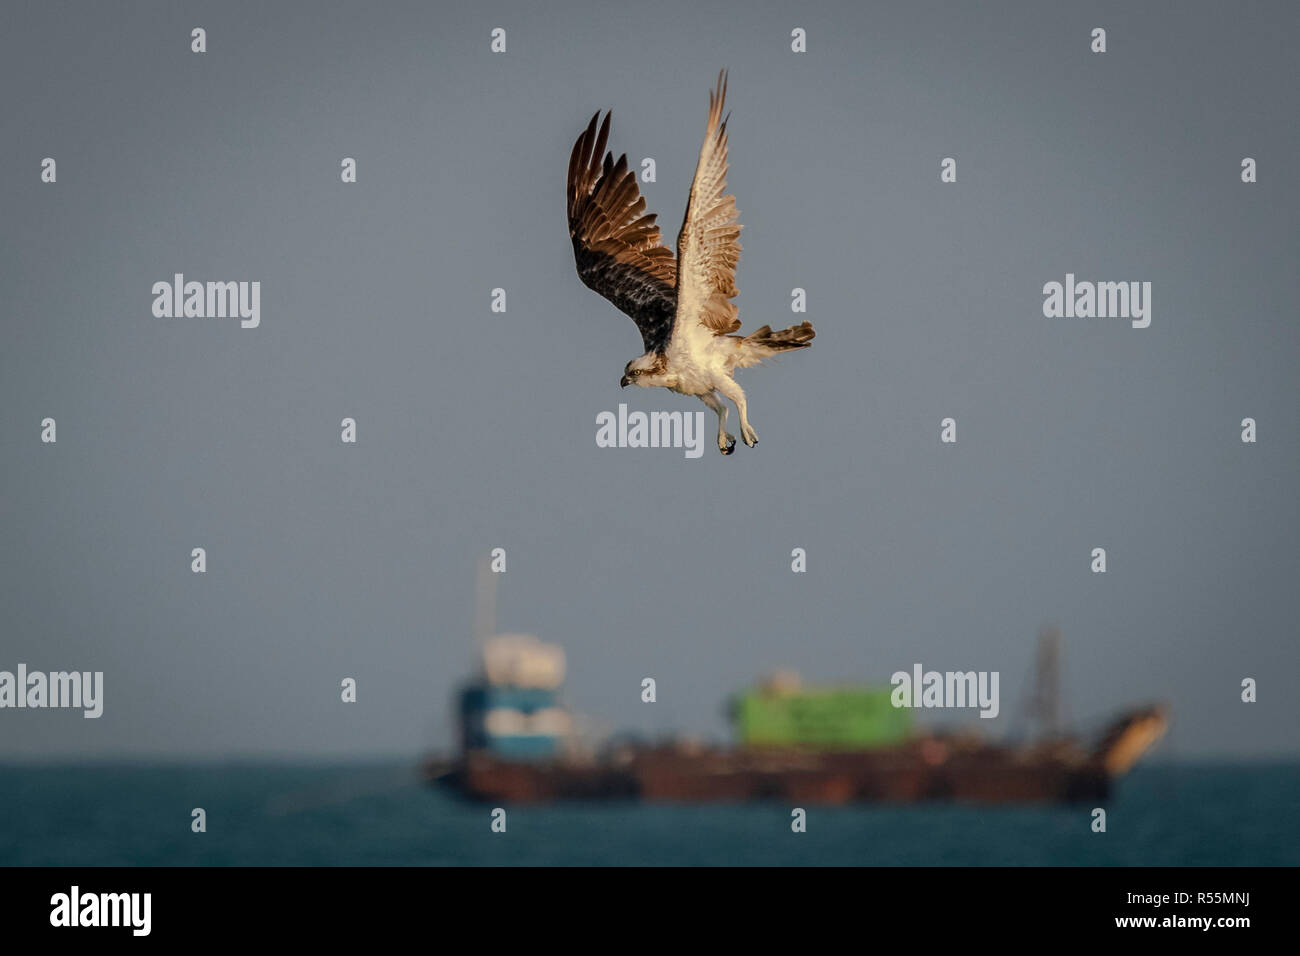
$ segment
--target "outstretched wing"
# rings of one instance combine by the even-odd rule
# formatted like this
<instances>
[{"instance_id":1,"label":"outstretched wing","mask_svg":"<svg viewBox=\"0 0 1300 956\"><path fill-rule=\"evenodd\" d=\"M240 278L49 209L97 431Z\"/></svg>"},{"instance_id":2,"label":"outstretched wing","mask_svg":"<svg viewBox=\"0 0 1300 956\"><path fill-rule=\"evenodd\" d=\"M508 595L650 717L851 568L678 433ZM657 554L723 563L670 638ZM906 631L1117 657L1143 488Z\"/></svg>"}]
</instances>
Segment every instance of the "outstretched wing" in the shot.
<instances>
[{"instance_id":1,"label":"outstretched wing","mask_svg":"<svg viewBox=\"0 0 1300 956\"><path fill-rule=\"evenodd\" d=\"M726 90L726 70L719 74L716 91L710 91L710 106L705 138L698 162L686 214L678 241L677 313L674 334L691 335L701 327L714 335L724 335L740 328L736 306L730 301L737 293L734 278L741 248L738 239L741 228L734 197L726 192L726 175L729 168L727 149L727 122L722 116Z\"/></svg>"},{"instance_id":2,"label":"outstretched wing","mask_svg":"<svg viewBox=\"0 0 1300 956\"><path fill-rule=\"evenodd\" d=\"M672 251L661 243L655 214L645 214L645 200L639 193L635 172L629 170L625 154L615 163L611 154L605 152L610 125L609 112L597 132L598 111L574 146L570 160L567 185L569 227L579 278L633 319L642 334L645 352L664 351L671 336L676 310L676 263Z\"/></svg>"}]
</instances>

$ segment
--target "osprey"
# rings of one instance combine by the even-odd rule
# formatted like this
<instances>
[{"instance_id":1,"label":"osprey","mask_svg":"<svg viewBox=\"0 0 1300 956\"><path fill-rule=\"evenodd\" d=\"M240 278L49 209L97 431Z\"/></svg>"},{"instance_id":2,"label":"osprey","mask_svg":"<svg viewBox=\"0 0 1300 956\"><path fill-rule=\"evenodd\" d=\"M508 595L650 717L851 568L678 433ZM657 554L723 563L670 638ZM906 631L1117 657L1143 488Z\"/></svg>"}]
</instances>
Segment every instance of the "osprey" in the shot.
<instances>
[{"instance_id":1,"label":"osprey","mask_svg":"<svg viewBox=\"0 0 1300 956\"><path fill-rule=\"evenodd\" d=\"M661 242L655 214L649 214L624 153L615 163L612 152L605 152L610 126L610 112L597 129L598 110L572 149L567 178L568 221L578 274L582 282L631 317L641 332L645 353L626 364L620 386L665 387L680 394L696 396L718 415L718 449L726 456L734 451L736 439L725 431L728 412L718 393L736 405L743 441L752 448L759 441L748 420L746 395L733 377L735 369L753 366L778 353L808 347L816 334L808 321L775 333L766 325L746 336L734 335L741 325L731 299L738 294L734 279L740 251L738 214L733 196L726 193L727 153L727 120L722 117L727 78L724 70L710 96L708 123L677 244L677 256Z\"/></svg>"}]
</instances>

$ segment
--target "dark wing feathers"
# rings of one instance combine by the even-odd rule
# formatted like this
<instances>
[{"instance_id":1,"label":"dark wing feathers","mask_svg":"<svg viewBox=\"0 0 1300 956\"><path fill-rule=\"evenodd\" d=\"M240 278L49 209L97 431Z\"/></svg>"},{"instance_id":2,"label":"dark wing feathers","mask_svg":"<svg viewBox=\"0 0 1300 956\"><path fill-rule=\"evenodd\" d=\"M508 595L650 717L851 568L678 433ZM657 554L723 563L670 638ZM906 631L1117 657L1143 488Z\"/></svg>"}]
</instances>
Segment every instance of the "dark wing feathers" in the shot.
<instances>
[{"instance_id":1,"label":"dark wing feathers","mask_svg":"<svg viewBox=\"0 0 1300 956\"><path fill-rule=\"evenodd\" d=\"M635 172L629 169L625 153L615 162L611 153L605 152L610 126L609 112L597 130L598 111L574 145L569 165L567 188L569 226L577 270L582 282L631 317L640 330L646 352L664 351L671 336L676 308L677 263L672 251L661 243L655 214L645 214L645 199L640 195Z\"/></svg>"}]
</instances>

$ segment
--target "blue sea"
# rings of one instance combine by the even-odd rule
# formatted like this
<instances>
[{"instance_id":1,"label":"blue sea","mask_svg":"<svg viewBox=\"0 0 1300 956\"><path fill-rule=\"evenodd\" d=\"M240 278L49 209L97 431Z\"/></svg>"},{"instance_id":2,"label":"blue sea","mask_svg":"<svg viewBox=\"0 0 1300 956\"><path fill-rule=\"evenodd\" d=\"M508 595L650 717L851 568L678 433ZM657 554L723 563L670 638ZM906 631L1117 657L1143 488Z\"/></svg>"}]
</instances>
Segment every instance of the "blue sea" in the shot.
<instances>
[{"instance_id":1,"label":"blue sea","mask_svg":"<svg viewBox=\"0 0 1300 956\"><path fill-rule=\"evenodd\" d=\"M1091 806L906 806L808 807L807 832L792 833L790 808L779 804L684 806L602 803L507 807L506 833L491 832L491 806L467 803L423 783L414 765L360 763L323 766L276 766L256 764L138 765L0 765L0 865L216 865L1294 865L1300 862L1300 764L1160 765L1142 766L1120 782L1107 808L1107 832L1091 832ZM206 810L206 833L191 832L191 810Z\"/></svg>"}]
</instances>

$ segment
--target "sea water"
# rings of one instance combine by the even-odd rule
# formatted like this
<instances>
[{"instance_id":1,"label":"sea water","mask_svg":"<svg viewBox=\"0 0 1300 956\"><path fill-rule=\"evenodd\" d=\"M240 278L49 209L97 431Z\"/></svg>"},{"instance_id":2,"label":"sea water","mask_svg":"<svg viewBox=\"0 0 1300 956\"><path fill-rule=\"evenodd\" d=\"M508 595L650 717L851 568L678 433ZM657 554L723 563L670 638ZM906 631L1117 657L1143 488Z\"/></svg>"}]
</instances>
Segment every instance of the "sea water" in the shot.
<instances>
[{"instance_id":1,"label":"sea water","mask_svg":"<svg viewBox=\"0 0 1300 956\"><path fill-rule=\"evenodd\" d=\"M411 763L361 763L313 766L246 764L140 765L0 764L0 865L1009 865L1295 865L1300 862L1300 764L1144 765L1122 780L1106 803L1107 831L1092 832L1092 805L983 807L958 805L809 807L806 833L791 832L791 807L781 803L694 806L612 803L506 806L506 833L491 831L491 805L471 804L424 783ZM205 810L206 832L191 831L193 809Z\"/></svg>"}]
</instances>

